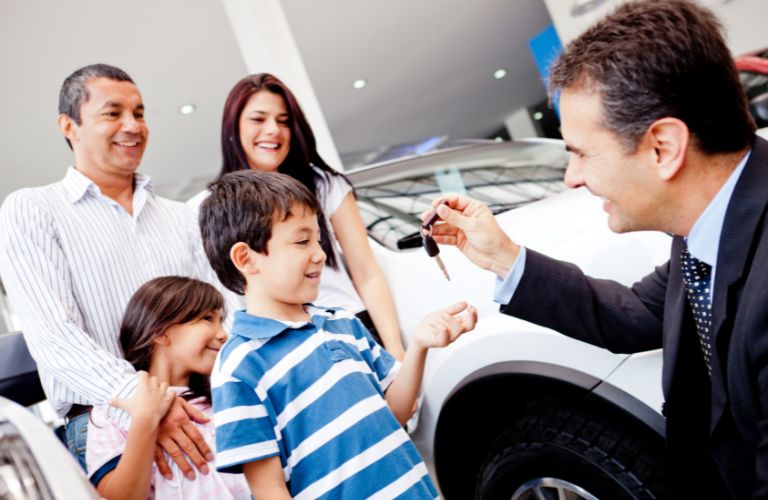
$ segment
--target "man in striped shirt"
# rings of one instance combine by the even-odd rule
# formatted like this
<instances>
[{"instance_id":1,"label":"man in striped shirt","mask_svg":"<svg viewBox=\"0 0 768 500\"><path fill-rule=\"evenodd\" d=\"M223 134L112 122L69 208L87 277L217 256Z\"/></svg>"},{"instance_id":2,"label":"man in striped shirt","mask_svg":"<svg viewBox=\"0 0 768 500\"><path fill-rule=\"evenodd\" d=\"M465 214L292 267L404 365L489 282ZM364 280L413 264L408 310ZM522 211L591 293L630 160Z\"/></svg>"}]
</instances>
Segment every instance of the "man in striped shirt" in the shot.
<instances>
[{"instance_id":1,"label":"man in striped shirt","mask_svg":"<svg viewBox=\"0 0 768 500\"><path fill-rule=\"evenodd\" d=\"M137 172L149 136L141 96L129 75L117 68L99 63L79 69L65 80L60 93L58 125L74 153L74 167L69 167L63 180L43 187L20 189L7 197L0 210L0 272L10 300L24 327L24 337L37 364L44 390L56 413L67 418L68 444L84 466L86 424L90 405L104 404L111 397L128 398L137 384L135 369L123 359L118 340L120 321L129 298L144 282L162 275L184 275L217 282L205 259L194 217L182 204L155 196L150 179ZM212 456L208 446L189 418L203 417L178 397L161 426L159 445L171 455L188 477L195 475L184 454L204 473ZM127 414L112 408L109 414L127 428ZM168 475L170 470L159 452L158 465Z\"/></svg>"},{"instance_id":2,"label":"man in striped shirt","mask_svg":"<svg viewBox=\"0 0 768 500\"><path fill-rule=\"evenodd\" d=\"M240 171L228 174L211 187L211 194L201 205L200 222L206 253L221 282L229 289L246 295L247 310L236 313L232 334L220 352L212 376L212 387L218 470L245 473L254 498L435 498L438 494L424 464L403 426L414 410L428 347L443 347L474 327L477 311L462 302L427 316L417 329L401 365L373 340L356 316L336 308L318 307L308 304L316 299L325 256L319 242L318 203L308 189L292 177L272 172Z\"/></svg>"}]
</instances>

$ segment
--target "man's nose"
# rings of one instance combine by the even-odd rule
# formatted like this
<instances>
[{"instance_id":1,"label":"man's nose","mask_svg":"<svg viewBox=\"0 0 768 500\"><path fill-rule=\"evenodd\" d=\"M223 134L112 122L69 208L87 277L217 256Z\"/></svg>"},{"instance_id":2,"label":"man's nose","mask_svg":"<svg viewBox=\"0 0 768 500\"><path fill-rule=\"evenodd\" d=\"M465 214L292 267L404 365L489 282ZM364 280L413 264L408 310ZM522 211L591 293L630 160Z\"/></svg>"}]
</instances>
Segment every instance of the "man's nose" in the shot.
<instances>
[{"instance_id":1,"label":"man's nose","mask_svg":"<svg viewBox=\"0 0 768 500\"><path fill-rule=\"evenodd\" d=\"M583 174L581 166L575 161L572 158L568 163L565 174L564 179L565 184L570 188L576 188L580 187L584 185Z\"/></svg>"},{"instance_id":2,"label":"man's nose","mask_svg":"<svg viewBox=\"0 0 768 500\"><path fill-rule=\"evenodd\" d=\"M134 133L139 133L142 129L146 128L146 124L131 113L127 113L123 116L122 123L122 127L123 131Z\"/></svg>"}]
</instances>

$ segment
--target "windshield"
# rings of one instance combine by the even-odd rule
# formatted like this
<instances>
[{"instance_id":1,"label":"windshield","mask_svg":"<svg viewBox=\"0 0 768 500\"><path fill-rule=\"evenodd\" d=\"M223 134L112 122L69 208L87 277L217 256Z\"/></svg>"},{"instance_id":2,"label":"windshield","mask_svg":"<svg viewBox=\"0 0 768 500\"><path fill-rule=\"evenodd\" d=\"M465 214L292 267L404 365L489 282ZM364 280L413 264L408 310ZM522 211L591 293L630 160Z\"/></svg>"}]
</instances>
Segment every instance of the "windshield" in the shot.
<instances>
[{"instance_id":1,"label":"windshield","mask_svg":"<svg viewBox=\"0 0 768 500\"><path fill-rule=\"evenodd\" d=\"M421 246L419 214L431 207L432 200L446 192L459 192L484 202L497 214L555 194L566 189L563 180L565 165L557 166L544 165L504 166L491 165L462 168L457 166L435 169L430 173L356 188L358 204L369 235L381 244L394 250Z\"/></svg>"}]
</instances>

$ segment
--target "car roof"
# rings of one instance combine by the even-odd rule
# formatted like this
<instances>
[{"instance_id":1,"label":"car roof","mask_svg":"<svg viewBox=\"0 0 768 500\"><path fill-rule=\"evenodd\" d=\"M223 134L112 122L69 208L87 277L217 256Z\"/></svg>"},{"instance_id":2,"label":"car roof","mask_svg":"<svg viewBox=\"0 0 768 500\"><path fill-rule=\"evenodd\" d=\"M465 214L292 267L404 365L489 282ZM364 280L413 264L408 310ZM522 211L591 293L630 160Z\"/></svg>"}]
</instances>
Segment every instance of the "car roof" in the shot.
<instances>
[{"instance_id":1,"label":"car roof","mask_svg":"<svg viewBox=\"0 0 768 500\"><path fill-rule=\"evenodd\" d=\"M494 163L507 166L528 166L537 164L560 165L567 165L568 154L565 150L563 140L536 138L522 140L465 145L431 152L420 155L412 155L361 167L344 172L355 187L359 187L428 174L439 168L449 166L460 170Z\"/></svg>"}]
</instances>

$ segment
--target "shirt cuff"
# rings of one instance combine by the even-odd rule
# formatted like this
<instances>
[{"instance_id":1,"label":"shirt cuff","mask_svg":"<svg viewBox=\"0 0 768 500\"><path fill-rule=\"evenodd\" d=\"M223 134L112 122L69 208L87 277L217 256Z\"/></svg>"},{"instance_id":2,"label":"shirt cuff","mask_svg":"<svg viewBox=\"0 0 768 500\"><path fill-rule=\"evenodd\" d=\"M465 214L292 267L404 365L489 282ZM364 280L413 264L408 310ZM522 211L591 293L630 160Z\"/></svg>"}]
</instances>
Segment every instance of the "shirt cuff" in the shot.
<instances>
[{"instance_id":1,"label":"shirt cuff","mask_svg":"<svg viewBox=\"0 0 768 500\"><path fill-rule=\"evenodd\" d=\"M109 405L105 402L106 413L108 417L118 424L118 425L122 430L127 432L130 426L131 419L129 414L124 410ZM138 379L135 374L125 381L125 384L111 397L123 399L129 399L134 393L138 384Z\"/></svg>"},{"instance_id":2,"label":"shirt cuff","mask_svg":"<svg viewBox=\"0 0 768 500\"><path fill-rule=\"evenodd\" d=\"M511 300L521 280L525 266L526 256L526 248L520 245L520 251L515 261L504 279L497 277L494 289L494 301L502 305L508 304Z\"/></svg>"}]
</instances>

